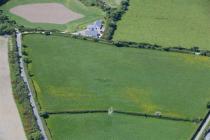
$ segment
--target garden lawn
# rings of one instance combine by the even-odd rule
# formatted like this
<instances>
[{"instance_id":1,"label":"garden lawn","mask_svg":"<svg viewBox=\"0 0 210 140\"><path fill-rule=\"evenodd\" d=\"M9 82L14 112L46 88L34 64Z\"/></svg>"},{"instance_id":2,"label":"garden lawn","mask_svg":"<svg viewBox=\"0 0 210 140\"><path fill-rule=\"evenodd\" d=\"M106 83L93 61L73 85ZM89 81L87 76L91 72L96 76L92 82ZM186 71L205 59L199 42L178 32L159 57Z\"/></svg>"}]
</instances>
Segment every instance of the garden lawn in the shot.
<instances>
[{"instance_id":1,"label":"garden lawn","mask_svg":"<svg viewBox=\"0 0 210 140\"><path fill-rule=\"evenodd\" d=\"M34 74L33 78L38 96L39 103L41 104L42 111L56 111L75 110L98 109L107 109L111 107L119 110L152 113L159 111L165 115L180 117L185 117L194 118L203 117L207 110L206 105L210 98L210 61L209 57L196 56L177 53L172 53L132 48L118 48L114 46L82 40L64 37L48 36L38 35L28 35L24 36L23 43L27 46L29 55L32 60L32 65L28 66Z\"/></svg>"},{"instance_id":2,"label":"garden lawn","mask_svg":"<svg viewBox=\"0 0 210 140\"><path fill-rule=\"evenodd\" d=\"M139 42L155 44L161 45L164 47L168 47L179 46L187 48L197 46L201 48L210 50L210 11L209 13L210 1L208 0L147 0L130 0L130 4L129 9L123 17L121 21L119 21L117 25L117 29L114 35L114 40L119 40Z\"/></svg>"},{"instance_id":3,"label":"garden lawn","mask_svg":"<svg viewBox=\"0 0 210 140\"><path fill-rule=\"evenodd\" d=\"M1 6L0 9L4 10L9 17L17 22L18 24L23 25L26 27L35 28L52 29L56 29L64 31L68 31L72 32L74 31L83 29L86 25L91 23L99 19L103 19L103 18L105 15L105 13L100 9L96 7L88 7L83 4L77 0L32 0L34 1L28 0L12 0ZM9 12L10 9L16 6L26 4L33 4L36 3L60 3L62 4L73 11L78 13L84 15L84 17L80 19L70 22L66 24L61 25L57 24L51 24L45 23L47 24L40 23L32 23L24 19Z\"/></svg>"},{"instance_id":4,"label":"garden lawn","mask_svg":"<svg viewBox=\"0 0 210 140\"><path fill-rule=\"evenodd\" d=\"M165 120L154 119L141 117L121 115L115 114L110 115L104 114L84 114L80 115L52 115L46 120L49 128L51 132L53 140L68 140L72 139L77 140L141 140L181 140L185 140L190 139L196 127L196 125L192 123L171 121Z\"/></svg>"},{"instance_id":5,"label":"garden lawn","mask_svg":"<svg viewBox=\"0 0 210 140\"><path fill-rule=\"evenodd\" d=\"M122 0L105 0L105 2L108 2L106 3L112 7L116 7L120 6Z\"/></svg>"}]
</instances>

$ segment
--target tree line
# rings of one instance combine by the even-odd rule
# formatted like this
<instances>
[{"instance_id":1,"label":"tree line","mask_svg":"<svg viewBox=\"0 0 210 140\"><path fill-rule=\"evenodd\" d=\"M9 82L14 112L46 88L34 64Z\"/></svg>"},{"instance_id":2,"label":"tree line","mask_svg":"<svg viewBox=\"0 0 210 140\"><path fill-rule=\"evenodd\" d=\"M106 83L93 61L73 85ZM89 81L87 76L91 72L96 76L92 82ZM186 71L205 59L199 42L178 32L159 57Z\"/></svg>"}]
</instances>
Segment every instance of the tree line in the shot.
<instances>
[{"instance_id":1,"label":"tree line","mask_svg":"<svg viewBox=\"0 0 210 140\"><path fill-rule=\"evenodd\" d=\"M4 4L10 0L0 0L0 6Z\"/></svg>"},{"instance_id":2,"label":"tree line","mask_svg":"<svg viewBox=\"0 0 210 140\"><path fill-rule=\"evenodd\" d=\"M15 29L17 26L16 21L9 19L9 17L4 14L3 10L0 10L0 35L10 34L14 33Z\"/></svg>"}]
</instances>

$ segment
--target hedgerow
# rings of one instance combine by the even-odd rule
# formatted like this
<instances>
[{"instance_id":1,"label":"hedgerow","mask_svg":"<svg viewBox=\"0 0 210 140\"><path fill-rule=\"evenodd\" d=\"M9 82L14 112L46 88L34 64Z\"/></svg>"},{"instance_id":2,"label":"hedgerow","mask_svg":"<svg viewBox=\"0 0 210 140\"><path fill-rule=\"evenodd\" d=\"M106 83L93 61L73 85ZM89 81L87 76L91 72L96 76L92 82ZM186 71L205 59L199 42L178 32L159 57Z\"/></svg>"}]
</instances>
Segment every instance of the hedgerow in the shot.
<instances>
[{"instance_id":1,"label":"hedgerow","mask_svg":"<svg viewBox=\"0 0 210 140\"><path fill-rule=\"evenodd\" d=\"M36 122L36 118L34 115L34 113L32 107L30 103L29 92L28 88L23 79L21 76L21 69L19 66L19 57L17 47L15 47L16 42L15 41L15 37L13 34L13 41L12 43L13 45L9 47L13 47L12 48L9 52L9 57L11 73L12 83L14 97L16 101L21 117L27 137L30 140L38 140L42 139L42 136L38 126Z\"/></svg>"}]
</instances>

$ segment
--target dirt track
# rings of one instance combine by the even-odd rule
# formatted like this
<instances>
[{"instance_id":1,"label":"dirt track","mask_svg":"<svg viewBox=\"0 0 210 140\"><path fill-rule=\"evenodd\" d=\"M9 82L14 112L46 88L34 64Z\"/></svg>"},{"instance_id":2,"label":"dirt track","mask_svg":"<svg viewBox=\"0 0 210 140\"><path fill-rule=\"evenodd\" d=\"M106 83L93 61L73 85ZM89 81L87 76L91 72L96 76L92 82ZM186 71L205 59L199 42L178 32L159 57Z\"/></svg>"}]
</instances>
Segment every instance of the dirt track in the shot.
<instances>
[{"instance_id":1,"label":"dirt track","mask_svg":"<svg viewBox=\"0 0 210 140\"><path fill-rule=\"evenodd\" d=\"M8 49L7 45L8 43L8 39L6 38L0 37L0 140L26 140L25 134L20 117L14 100L12 93L11 83L9 67L8 58Z\"/></svg>"},{"instance_id":2,"label":"dirt track","mask_svg":"<svg viewBox=\"0 0 210 140\"><path fill-rule=\"evenodd\" d=\"M82 18L84 16L82 15L72 11L61 4L57 3L39 3L37 4L29 4L17 6L11 9L10 8L10 12L23 18L33 23L48 23L61 24L65 24L71 21Z\"/></svg>"}]
</instances>

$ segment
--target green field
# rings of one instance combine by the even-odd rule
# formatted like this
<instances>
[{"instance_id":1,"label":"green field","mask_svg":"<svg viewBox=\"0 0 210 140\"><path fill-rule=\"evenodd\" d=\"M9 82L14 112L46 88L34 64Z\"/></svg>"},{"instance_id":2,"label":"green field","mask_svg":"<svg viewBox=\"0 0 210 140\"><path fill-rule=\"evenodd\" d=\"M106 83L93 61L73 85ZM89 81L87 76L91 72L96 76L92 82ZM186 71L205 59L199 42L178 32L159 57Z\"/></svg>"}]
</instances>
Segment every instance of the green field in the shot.
<instances>
[{"instance_id":1,"label":"green field","mask_svg":"<svg viewBox=\"0 0 210 140\"><path fill-rule=\"evenodd\" d=\"M50 129L52 136L53 140L71 140L69 139L78 140L155 140L153 139L160 140L185 140L190 139L192 132L196 129L196 125L192 123L188 123L169 121L165 120L151 119L139 117L133 117L115 114L111 115L103 114L84 114L82 115L56 115L50 116L47 120L48 126Z\"/></svg>"},{"instance_id":2,"label":"green field","mask_svg":"<svg viewBox=\"0 0 210 140\"><path fill-rule=\"evenodd\" d=\"M112 107L116 110L142 112L153 114L158 111L167 116L185 118L203 118L207 110L205 105L209 100L209 93L210 89L209 85L210 77L209 73L210 69L210 59L206 57L174 53L170 53L132 48L118 48L114 46L88 41L64 37L39 35L38 33L31 35L25 35L23 39L24 44L27 48L29 56L32 61L28 68L34 75L32 78L37 94L38 101L41 107L41 111L49 111L94 110L107 109ZM195 131L198 125L193 123L162 120L149 118L114 114L111 115L103 114L50 115L46 122L54 140L81 139L93 140L104 139L118 140L137 139L156 139L160 140L177 139L181 140L189 139Z\"/></svg>"},{"instance_id":3,"label":"green field","mask_svg":"<svg viewBox=\"0 0 210 140\"><path fill-rule=\"evenodd\" d=\"M190 139L199 126L199 124L189 120L203 119L207 112L207 104L210 100L210 58L208 57L187 54L127 47L118 47L105 43L101 43L96 40L78 39L70 37L52 35L31 34L23 35L23 48L24 60L30 60L26 66L30 80L40 113L42 117L47 134L54 140L154 140L185 140ZM161 45L165 47L179 46L188 48L197 46L203 49L210 49L210 17L209 10L210 0L167 0L130 0L130 5L128 10L119 22L113 38L114 41L130 41ZM72 32L83 28L88 24L98 19L104 19L105 13L97 7L92 7L86 6L97 0L84 0L85 5L77 0L11 0L0 7L11 19L15 20L18 24L26 27L48 29L55 29ZM22 18L9 13L9 9L18 5L34 3L46 3L48 2L57 2L78 13L84 15L84 18L69 23L64 25L31 23ZM103 110L107 110L111 108L115 111L111 114L103 112L91 113L78 113L78 111ZM104 0L109 6L117 8L122 0ZM148 115L133 115L121 112L132 112L145 113ZM157 114L159 111L161 116L150 117L152 115ZM183 121L183 119L188 119L188 121ZM171 118L181 119L176 120Z\"/></svg>"},{"instance_id":4,"label":"green field","mask_svg":"<svg viewBox=\"0 0 210 140\"><path fill-rule=\"evenodd\" d=\"M32 0L10 0L10 1L0 7L0 9L3 9L9 17L17 22L18 24L23 25L26 27L37 28L39 27L45 29L56 29L64 31L69 31L71 32L83 28L88 24L94 22L95 20L102 19L105 15L106 14L99 9L100 8L92 7L87 7L77 0ZM46 24L32 23L18 16L14 15L9 12L9 8L10 9L18 5L34 3L46 3L48 2L55 2L60 3L64 5L68 8L74 11L83 15L84 15L84 18L79 19L68 23L68 24L61 25L55 24Z\"/></svg>"},{"instance_id":5,"label":"green field","mask_svg":"<svg viewBox=\"0 0 210 140\"><path fill-rule=\"evenodd\" d=\"M32 60L32 71L35 75L33 78L37 92L39 101L43 111L56 111L75 110L98 109L107 109L111 107L115 109L126 111L134 111L150 113L154 113L159 110L163 115L194 118L203 117L206 112L206 104L209 100L210 89L209 85L210 79L209 70L210 72L210 58L204 57L181 54L138 49L132 48L118 48L113 46L69 38L39 35L28 35L24 37L24 44L28 46L29 55Z\"/></svg>"},{"instance_id":6,"label":"green field","mask_svg":"<svg viewBox=\"0 0 210 140\"><path fill-rule=\"evenodd\" d=\"M210 0L148 0L130 0L130 4L129 9L123 17L121 21L119 21L117 30L114 36L114 40L122 40L138 42L157 44L161 45L165 47L181 46L187 48L197 46L201 48L210 50L210 30L209 32L210 24L210 12L209 14Z\"/></svg>"}]
</instances>

